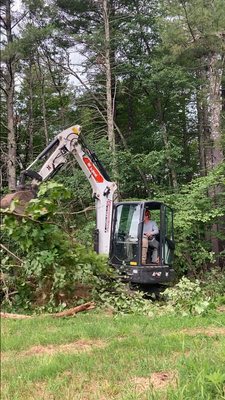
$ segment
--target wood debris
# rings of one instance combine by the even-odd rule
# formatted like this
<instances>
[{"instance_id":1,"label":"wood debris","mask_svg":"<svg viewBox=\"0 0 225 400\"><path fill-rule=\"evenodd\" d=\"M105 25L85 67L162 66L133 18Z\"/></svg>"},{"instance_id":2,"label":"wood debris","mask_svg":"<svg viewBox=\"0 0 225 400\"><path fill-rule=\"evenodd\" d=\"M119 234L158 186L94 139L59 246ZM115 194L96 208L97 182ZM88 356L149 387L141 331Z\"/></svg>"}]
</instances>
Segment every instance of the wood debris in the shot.
<instances>
[{"instance_id":1,"label":"wood debris","mask_svg":"<svg viewBox=\"0 0 225 400\"><path fill-rule=\"evenodd\" d=\"M67 317L72 316L79 312L86 311L88 311L95 308L95 303L93 302L89 302L84 304L65 310L61 312L49 314L44 314L44 316L63 317ZM18 319L23 319L32 318L32 316L25 315L21 314L17 314L1 312L0 315L1 318Z\"/></svg>"}]
</instances>

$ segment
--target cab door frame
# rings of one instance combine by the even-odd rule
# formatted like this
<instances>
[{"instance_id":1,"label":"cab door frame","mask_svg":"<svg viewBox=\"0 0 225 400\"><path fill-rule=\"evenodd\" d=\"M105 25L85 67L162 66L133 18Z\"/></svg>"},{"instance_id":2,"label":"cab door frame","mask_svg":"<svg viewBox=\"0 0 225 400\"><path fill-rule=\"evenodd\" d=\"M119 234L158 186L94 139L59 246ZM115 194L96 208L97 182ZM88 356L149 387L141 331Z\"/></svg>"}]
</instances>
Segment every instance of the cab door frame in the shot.
<instances>
[{"instance_id":1,"label":"cab door frame","mask_svg":"<svg viewBox=\"0 0 225 400\"><path fill-rule=\"evenodd\" d=\"M169 266L173 264L174 252L175 245L174 238L174 233L173 220L174 222L173 209L169 206L163 204L163 206L161 222L162 236L161 234L162 244L162 265L169 265ZM170 222L168 219L168 211L170 214ZM166 255L166 249L168 253ZM169 227L169 222L171 226ZM171 229L170 233L169 229ZM169 235L170 237L167 236Z\"/></svg>"}]
</instances>

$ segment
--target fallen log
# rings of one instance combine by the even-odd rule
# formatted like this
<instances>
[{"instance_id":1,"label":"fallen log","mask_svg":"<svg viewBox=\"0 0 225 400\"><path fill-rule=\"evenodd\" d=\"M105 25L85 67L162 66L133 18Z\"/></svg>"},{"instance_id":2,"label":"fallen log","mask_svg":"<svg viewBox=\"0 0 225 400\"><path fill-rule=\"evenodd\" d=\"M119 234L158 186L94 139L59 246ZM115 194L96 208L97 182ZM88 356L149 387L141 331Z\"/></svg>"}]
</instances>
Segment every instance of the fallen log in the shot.
<instances>
[{"instance_id":1,"label":"fallen log","mask_svg":"<svg viewBox=\"0 0 225 400\"><path fill-rule=\"evenodd\" d=\"M19 314L14 314L10 313L0 312L0 317L3 318L18 319L26 319L31 318L31 316Z\"/></svg>"},{"instance_id":2,"label":"fallen log","mask_svg":"<svg viewBox=\"0 0 225 400\"><path fill-rule=\"evenodd\" d=\"M95 308L95 303L93 302L89 302L84 304L65 310L61 312L49 314L44 314L44 316L62 317L66 317L75 315L76 313L84 311L88 311ZM0 315L1 318L18 319L23 319L32 318L32 316L25 315L21 314L16 314L1 312Z\"/></svg>"},{"instance_id":3,"label":"fallen log","mask_svg":"<svg viewBox=\"0 0 225 400\"><path fill-rule=\"evenodd\" d=\"M65 310L64 311L52 314L47 314L55 317L61 317L72 316L77 313L83 311L87 311L92 309L95 308L95 303L91 302L89 302L84 304Z\"/></svg>"}]
</instances>

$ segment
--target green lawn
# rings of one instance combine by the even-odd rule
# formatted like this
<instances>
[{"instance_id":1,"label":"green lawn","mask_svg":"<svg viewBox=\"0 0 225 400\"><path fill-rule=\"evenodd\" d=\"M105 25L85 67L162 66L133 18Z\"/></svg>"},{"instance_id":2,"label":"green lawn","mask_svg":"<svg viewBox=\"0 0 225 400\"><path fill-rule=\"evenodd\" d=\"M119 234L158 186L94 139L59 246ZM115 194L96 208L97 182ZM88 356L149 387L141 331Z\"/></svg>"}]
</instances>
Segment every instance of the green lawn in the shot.
<instances>
[{"instance_id":1,"label":"green lawn","mask_svg":"<svg viewBox=\"0 0 225 400\"><path fill-rule=\"evenodd\" d=\"M80 314L73 318L57 319L50 317L37 317L27 320L2 320L2 400L33 399L93 400L172 399L198 400L203 399L220 400L225 398L225 314L219 313L204 317L186 317L162 316L155 318L130 315L113 317L109 315L93 312Z\"/></svg>"}]
</instances>

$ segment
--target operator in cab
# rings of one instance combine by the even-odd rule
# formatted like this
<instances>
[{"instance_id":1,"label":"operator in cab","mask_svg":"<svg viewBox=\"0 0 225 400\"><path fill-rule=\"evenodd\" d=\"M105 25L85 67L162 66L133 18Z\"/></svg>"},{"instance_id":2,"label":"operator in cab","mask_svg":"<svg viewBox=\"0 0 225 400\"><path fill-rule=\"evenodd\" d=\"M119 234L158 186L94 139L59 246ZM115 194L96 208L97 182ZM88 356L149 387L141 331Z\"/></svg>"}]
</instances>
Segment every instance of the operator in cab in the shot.
<instances>
[{"instance_id":1,"label":"operator in cab","mask_svg":"<svg viewBox=\"0 0 225 400\"><path fill-rule=\"evenodd\" d=\"M148 247L150 247L153 249L152 254L152 263L156 264L159 262L158 253L159 243L156 239L155 237L159 232L158 226L157 226L156 222L151 220L151 214L150 210L146 209L145 211L143 228L142 249L142 265L146 265L147 261L147 257Z\"/></svg>"}]
</instances>

